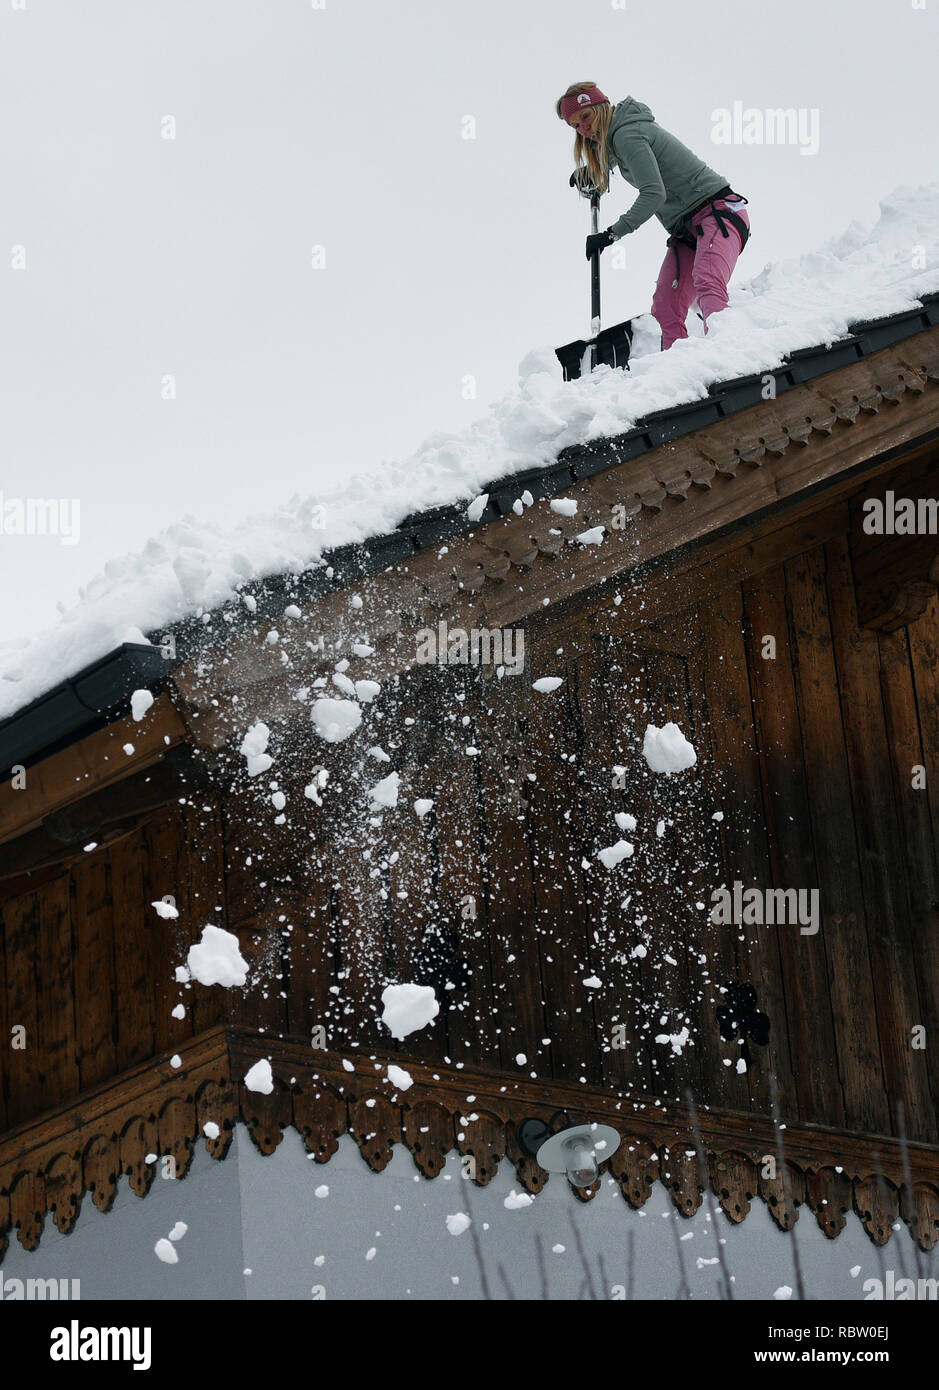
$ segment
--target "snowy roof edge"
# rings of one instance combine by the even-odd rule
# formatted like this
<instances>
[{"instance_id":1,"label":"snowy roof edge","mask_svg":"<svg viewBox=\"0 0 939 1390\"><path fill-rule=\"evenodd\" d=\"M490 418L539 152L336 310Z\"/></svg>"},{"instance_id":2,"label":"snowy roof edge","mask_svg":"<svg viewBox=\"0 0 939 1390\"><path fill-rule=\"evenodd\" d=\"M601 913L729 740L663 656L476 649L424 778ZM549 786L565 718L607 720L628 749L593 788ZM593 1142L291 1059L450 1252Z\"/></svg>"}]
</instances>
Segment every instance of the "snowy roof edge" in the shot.
<instances>
[{"instance_id":1,"label":"snowy roof edge","mask_svg":"<svg viewBox=\"0 0 939 1390\"><path fill-rule=\"evenodd\" d=\"M312 600L509 513L521 487L527 487L535 500L546 498L586 477L598 474L761 402L766 371L712 385L705 399L679 404L648 415L626 433L562 449L554 464L501 478L488 485L488 504L480 517L470 522L463 501L407 516L394 531L324 553L321 565L298 574L274 574L245 585L242 592L256 598L256 611L237 610L228 632L281 611L285 601ZM6 769L67 745L85 731L124 713L134 687L160 682L175 663L187 660L213 641L199 617L190 616L147 636L154 646L127 643L56 686L0 722L0 766ZM855 362L939 324L939 294L922 295L919 307L849 325L849 335L830 344L795 350L773 373L777 396L819 376ZM171 637L173 657L168 661L160 647Z\"/></svg>"}]
</instances>

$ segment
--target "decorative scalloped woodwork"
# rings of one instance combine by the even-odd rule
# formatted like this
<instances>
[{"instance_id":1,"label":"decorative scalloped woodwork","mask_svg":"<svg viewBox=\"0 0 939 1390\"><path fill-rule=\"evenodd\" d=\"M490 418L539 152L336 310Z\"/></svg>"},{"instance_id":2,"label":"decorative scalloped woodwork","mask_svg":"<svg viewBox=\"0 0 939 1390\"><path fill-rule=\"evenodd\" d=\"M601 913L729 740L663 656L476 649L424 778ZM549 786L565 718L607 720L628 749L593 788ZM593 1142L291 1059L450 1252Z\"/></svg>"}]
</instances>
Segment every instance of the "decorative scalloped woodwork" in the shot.
<instances>
[{"instance_id":1,"label":"decorative scalloped woodwork","mask_svg":"<svg viewBox=\"0 0 939 1390\"><path fill-rule=\"evenodd\" d=\"M102 1212L109 1211L116 1194L120 1163L118 1147L114 1136L100 1134L93 1137L84 1149L82 1157L82 1170L85 1188L90 1192L95 1207Z\"/></svg>"},{"instance_id":2,"label":"decorative scalloped woodwork","mask_svg":"<svg viewBox=\"0 0 939 1390\"><path fill-rule=\"evenodd\" d=\"M275 1078L273 1091L268 1095L248 1089L242 1080L239 1084L240 1112L252 1139L263 1154L268 1155L274 1152L282 1141L284 1130L291 1124L291 1093L289 1088Z\"/></svg>"},{"instance_id":3,"label":"decorative scalloped woodwork","mask_svg":"<svg viewBox=\"0 0 939 1390\"><path fill-rule=\"evenodd\" d=\"M166 1102L157 1119L157 1129L159 1144L158 1151L161 1156L173 1158L174 1174L177 1179L185 1177L191 1164L194 1151L195 1113L194 1106L188 1098L174 1097Z\"/></svg>"},{"instance_id":4,"label":"decorative scalloped woodwork","mask_svg":"<svg viewBox=\"0 0 939 1390\"><path fill-rule=\"evenodd\" d=\"M32 1251L38 1247L44 1225L46 1210L46 1196L43 1176L38 1173L22 1173L10 1191L10 1212L11 1224L16 1228L19 1242L27 1250Z\"/></svg>"},{"instance_id":5,"label":"decorative scalloped woodwork","mask_svg":"<svg viewBox=\"0 0 939 1390\"><path fill-rule=\"evenodd\" d=\"M78 1217L84 1192L81 1163L77 1155L60 1153L56 1155L48 1166L44 1175L46 1210L53 1215L54 1224L61 1234L69 1234L73 1229Z\"/></svg>"},{"instance_id":6,"label":"decorative scalloped woodwork","mask_svg":"<svg viewBox=\"0 0 939 1390\"><path fill-rule=\"evenodd\" d=\"M920 1184L914 1184L912 1202L905 1186L901 1190L900 1211L918 1245L925 1251L931 1251L939 1240L939 1191Z\"/></svg>"},{"instance_id":7,"label":"decorative scalloped woodwork","mask_svg":"<svg viewBox=\"0 0 939 1390\"><path fill-rule=\"evenodd\" d=\"M303 1139L304 1145L318 1163L326 1163L338 1149L340 1135L347 1131L346 1103L329 1087L317 1082L311 1082L302 1088L295 1088L292 1095L294 1124Z\"/></svg>"},{"instance_id":8,"label":"decorative scalloped woodwork","mask_svg":"<svg viewBox=\"0 0 939 1390\"><path fill-rule=\"evenodd\" d=\"M402 1129L405 1143L409 1149L419 1171L427 1178L436 1178L445 1166L447 1154L454 1148L454 1117L439 1104L427 1100L403 1106Z\"/></svg>"},{"instance_id":9,"label":"decorative scalloped woodwork","mask_svg":"<svg viewBox=\"0 0 939 1390\"><path fill-rule=\"evenodd\" d=\"M854 1209L872 1240L879 1246L885 1245L890 1238L892 1227L899 1214L899 1195L896 1187L885 1179L870 1178L866 1180L855 1180L853 1198Z\"/></svg>"},{"instance_id":10,"label":"decorative scalloped woodwork","mask_svg":"<svg viewBox=\"0 0 939 1390\"><path fill-rule=\"evenodd\" d=\"M487 1186L498 1171L499 1164L506 1154L506 1123L488 1112L473 1110L477 1120L469 1120L457 1133L457 1147L461 1155L471 1158L472 1164L470 1175L477 1186Z\"/></svg>"},{"instance_id":11,"label":"decorative scalloped woodwork","mask_svg":"<svg viewBox=\"0 0 939 1390\"><path fill-rule=\"evenodd\" d=\"M150 1117L135 1116L124 1127L119 1140L119 1151L120 1171L127 1174L131 1188L139 1198L145 1196L153 1182L156 1165L145 1161L148 1154L159 1152L159 1135L157 1123Z\"/></svg>"},{"instance_id":12,"label":"decorative scalloped woodwork","mask_svg":"<svg viewBox=\"0 0 939 1390\"><path fill-rule=\"evenodd\" d=\"M225 1157L231 1144L237 1115L233 1087L210 1080L204 1083L197 1092L195 1103L199 1136L203 1137L206 1149L212 1158L221 1159ZM217 1138L213 1139L204 1134L204 1125L210 1121L217 1124L220 1132Z\"/></svg>"},{"instance_id":13,"label":"decorative scalloped woodwork","mask_svg":"<svg viewBox=\"0 0 939 1390\"><path fill-rule=\"evenodd\" d=\"M349 1128L368 1166L375 1172L381 1172L393 1158L393 1144L401 1140L402 1129L399 1109L383 1096L364 1096L349 1103Z\"/></svg>"},{"instance_id":14,"label":"decorative scalloped woodwork","mask_svg":"<svg viewBox=\"0 0 939 1390\"><path fill-rule=\"evenodd\" d=\"M609 1161L609 1170L619 1183L624 1197L634 1209L641 1208L650 1196L656 1179L659 1174L659 1159L655 1148L650 1142L630 1143L625 1140Z\"/></svg>"},{"instance_id":15,"label":"decorative scalloped woodwork","mask_svg":"<svg viewBox=\"0 0 939 1390\"><path fill-rule=\"evenodd\" d=\"M773 1178L764 1178L761 1172L758 1178L759 1194L766 1204L774 1221L781 1230L786 1231L791 1230L799 1216L799 1207L806 1202L806 1176L788 1161L785 1166L785 1182L782 1173Z\"/></svg>"},{"instance_id":16,"label":"decorative scalloped woodwork","mask_svg":"<svg viewBox=\"0 0 939 1390\"><path fill-rule=\"evenodd\" d=\"M543 1190L549 1176L537 1163L534 1157L528 1155L522 1150L518 1140L517 1129L517 1122L510 1120L506 1125L506 1153L515 1168L518 1178L525 1190L532 1194L537 1194ZM542 1117L547 1124L548 1117Z\"/></svg>"},{"instance_id":17,"label":"decorative scalloped woodwork","mask_svg":"<svg viewBox=\"0 0 939 1390\"><path fill-rule=\"evenodd\" d=\"M586 1204L594 1199L602 1186L602 1176L599 1176L588 1188L571 1187L573 1194L581 1203ZM601 1171L605 1171L605 1167Z\"/></svg>"},{"instance_id":18,"label":"decorative scalloped woodwork","mask_svg":"<svg viewBox=\"0 0 939 1390\"><path fill-rule=\"evenodd\" d=\"M742 1222L750 1209L751 1200L757 1194L758 1184L756 1165L744 1155L735 1153L720 1155L711 1155L709 1165L711 1184L726 1215L736 1224Z\"/></svg>"},{"instance_id":19,"label":"decorative scalloped woodwork","mask_svg":"<svg viewBox=\"0 0 939 1390\"><path fill-rule=\"evenodd\" d=\"M815 1215L819 1226L828 1238L833 1239L843 1230L846 1223L846 1214L852 1206L852 1183L845 1174L828 1167L806 1174L806 1191L808 1204Z\"/></svg>"},{"instance_id":20,"label":"decorative scalloped woodwork","mask_svg":"<svg viewBox=\"0 0 939 1390\"><path fill-rule=\"evenodd\" d=\"M681 1149L662 1149L660 1156L660 1171L662 1180L678 1210L685 1216L692 1216L699 1208L703 1199L703 1194L699 1183L697 1155L692 1151Z\"/></svg>"}]
</instances>

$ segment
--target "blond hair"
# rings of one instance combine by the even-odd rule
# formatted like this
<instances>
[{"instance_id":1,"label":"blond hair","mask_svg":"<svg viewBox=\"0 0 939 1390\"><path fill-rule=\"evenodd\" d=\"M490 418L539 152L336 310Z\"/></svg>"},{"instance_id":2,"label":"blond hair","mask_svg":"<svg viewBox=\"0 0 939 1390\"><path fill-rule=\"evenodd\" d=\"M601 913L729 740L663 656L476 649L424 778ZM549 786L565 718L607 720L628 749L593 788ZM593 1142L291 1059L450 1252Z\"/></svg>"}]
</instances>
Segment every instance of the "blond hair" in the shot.
<instances>
[{"instance_id":1,"label":"blond hair","mask_svg":"<svg viewBox=\"0 0 939 1390\"><path fill-rule=\"evenodd\" d=\"M575 135L574 148L575 165L587 168L592 186L605 193L609 186L609 170L607 146L607 138L614 107L608 102L592 106L594 114L594 136L585 140L579 133ZM581 82L571 85L556 102L556 114L564 121L561 111L561 104L565 98L593 89L597 84L593 82Z\"/></svg>"}]
</instances>

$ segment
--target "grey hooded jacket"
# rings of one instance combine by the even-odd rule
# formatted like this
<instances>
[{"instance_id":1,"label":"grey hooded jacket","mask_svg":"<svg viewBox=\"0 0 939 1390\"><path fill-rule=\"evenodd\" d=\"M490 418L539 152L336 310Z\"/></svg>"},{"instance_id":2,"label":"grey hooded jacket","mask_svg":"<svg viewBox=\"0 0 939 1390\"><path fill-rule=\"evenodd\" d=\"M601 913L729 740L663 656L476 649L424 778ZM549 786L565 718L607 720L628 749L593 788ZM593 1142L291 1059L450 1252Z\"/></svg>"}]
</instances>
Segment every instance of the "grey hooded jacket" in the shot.
<instances>
[{"instance_id":1,"label":"grey hooded jacket","mask_svg":"<svg viewBox=\"0 0 939 1390\"><path fill-rule=\"evenodd\" d=\"M710 195L727 186L728 181L705 164L679 140L657 124L649 106L629 96L615 105L607 140L610 169L617 165L626 181L639 190L639 195L627 212L609 227L616 239L633 232L654 214L671 235L685 214Z\"/></svg>"}]
</instances>

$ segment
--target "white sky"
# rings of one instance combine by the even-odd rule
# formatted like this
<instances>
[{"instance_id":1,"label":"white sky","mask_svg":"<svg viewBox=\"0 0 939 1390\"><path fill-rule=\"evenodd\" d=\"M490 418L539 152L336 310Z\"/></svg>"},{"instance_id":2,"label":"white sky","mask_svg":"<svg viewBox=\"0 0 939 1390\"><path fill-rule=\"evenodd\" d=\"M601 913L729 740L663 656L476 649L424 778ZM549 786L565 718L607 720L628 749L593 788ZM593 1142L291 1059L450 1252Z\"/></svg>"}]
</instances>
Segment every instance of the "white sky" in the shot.
<instances>
[{"instance_id":1,"label":"white sky","mask_svg":"<svg viewBox=\"0 0 939 1390\"><path fill-rule=\"evenodd\" d=\"M101 567L188 513L229 523L413 450L434 430L457 431L515 384L517 364L530 349L582 337L588 329L587 206L568 187L573 138L554 116L554 101L570 82L593 78L614 102L630 94L748 198L753 234L734 281L876 216L882 196L936 178L935 54L939 51L939 0L785 0L472 0L324 0L152 0L0 0L0 493L9 498L78 498L81 508L80 544L0 533L1 639L47 625ZM818 108L821 148L808 158L795 146L713 145L712 110L743 106ZM626 268L604 264L603 323L648 311L666 234L654 219L625 241ZM607 226L635 196L617 176L600 217ZM177 400L161 399L161 378L176 376ZM326 247L326 268L311 268L313 246ZM176 119L176 139L160 138L164 117ZM26 270L11 268L16 246L26 247ZM465 116L476 119L476 139L463 139ZM477 399L464 399L465 377L475 377Z\"/></svg>"}]
</instances>

